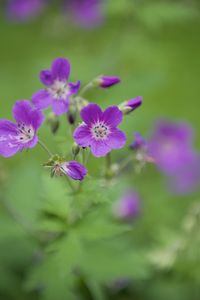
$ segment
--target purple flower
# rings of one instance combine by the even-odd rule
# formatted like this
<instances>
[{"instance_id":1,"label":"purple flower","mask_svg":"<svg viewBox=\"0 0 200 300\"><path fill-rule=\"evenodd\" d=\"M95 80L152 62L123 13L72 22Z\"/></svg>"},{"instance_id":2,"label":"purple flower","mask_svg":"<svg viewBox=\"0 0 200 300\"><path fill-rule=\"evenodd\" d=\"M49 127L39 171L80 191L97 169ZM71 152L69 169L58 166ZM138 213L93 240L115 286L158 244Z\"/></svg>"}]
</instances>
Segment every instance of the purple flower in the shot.
<instances>
[{"instance_id":1,"label":"purple flower","mask_svg":"<svg viewBox=\"0 0 200 300\"><path fill-rule=\"evenodd\" d=\"M69 77L70 73L70 64L68 60L63 58L56 58L53 62L50 70L42 70L40 74L40 79L42 83L46 86L46 89L40 90L32 96L32 101L35 106L40 109L44 109L50 106L52 106L53 111L56 115L60 115L67 112L69 108L70 100L70 96L76 94L80 87L80 80L74 83L70 83L67 81Z\"/></svg>"},{"instance_id":2,"label":"purple flower","mask_svg":"<svg viewBox=\"0 0 200 300\"><path fill-rule=\"evenodd\" d=\"M8 3L7 9L9 18L13 20L20 21L22 22L31 19L40 14L43 9L45 5L45 1L43 0L10 0Z\"/></svg>"},{"instance_id":3,"label":"purple flower","mask_svg":"<svg viewBox=\"0 0 200 300\"><path fill-rule=\"evenodd\" d=\"M114 204L113 209L113 213L116 218L123 220L129 221L136 217L139 214L140 210L140 199L137 193L133 191L129 191L116 203Z\"/></svg>"},{"instance_id":4,"label":"purple flower","mask_svg":"<svg viewBox=\"0 0 200 300\"><path fill-rule=\"evenodd\" d=\"M9 157L24 149L28 148L32 148L38 143L38 138L36 134L38 129L41 125L44 120L44 116L40 110L33 108L30 102L26 100L16 102L13 108L13 116L16 120L16 124L10 121L2 119L0 121L0 155L5 157Z\"/></svg>"},{"instance_id":5,"label":"purple flower","mask_svg":"<svg viewBox=\"0 0 200 300\"><path fill-rule=\"evenodd\" d=\"M85 122L77 128L74 133L74 138L77 144L82 147L91 147L91 151L94 156L99 157L104 156L109 153L113 149L120 149L125 145L126 141L126 137L124 133L116 127L122 122L123 116L121 111L115 106L110 106L103 112L100 107L96 104L90 104L83 108L80 114L82 119Z\"/></svg>"},{"instance_id":6,"label":"purple flower","mask_svg":"<svg viewBox=\"0 0 200 300\"><path fill-rule=\"evenodd\" d=\"M184 123L179 123L179 124L168 121L163 120L157 123L154 131L148 143L149 151L151 155L155 160L161 170L169 174L172 174L190 159L193 154L192 142L193 140L193 133L192 128L188 125Z\"/></svg>"},{"instance_id":7,"label":"purple flower","mask_svg":"<svg viewBox=\"0 0 200 300\"><path fill-rule=\"evenodd\" d=\"M135 157L137 160L146 163L144 162L149 162L153 163L154 161L154 160L149 154L148 149L148 145L147 141L143 138L139 132L135 132L134 135L134 140L132 144L131 143L130 148L136 152L136 157Z\"/></svg>"},{"instance_id":8,"label":"purple flower","mask_svg":"<svg viewBox=\"0 0 200 300\"><path fill-rule=\"evenodd\" d=\"M86 175L87 174L87 170L86 169L83 165L76 161L67 161L69 162L65 162L59 163L61 162L55 162L52 168L52 173L57 176L60 176L64 174L72 178L72 179L82 181Z\"/></svg>"},{"instance_id":9,"label":"purple flower","mask_svg":"<svg viewBox=\"0 0 200 300\"><path fill-rule=\"evenodd\" d=\"M101 87L102 88L108 88L116 84L120 83L121 79L119 77L115 76L99 76L95 81L97 85Z\"/></svg>"},{"instance_id":10,"label":"purple flower","mask_svg":"<svg viewBox=\"0 0 200 300\"><path fill-rule=\"evenodd\" d=\"M146 140L145 140L139 132L135 132L134 135L134 141L130 146L130 148L134 150L138 150L146 148L147 144Z\"/></svg>"},{"instance_id":11,"label":"purple flower","mask_svg":"<svg viewBox=\"0 0 200 300\"><path fill-rule=\"evenodd\" d=\"M93 27L98 25L101 24L102 20L102 0L65 0L65 9L69 14L69 16L72 16L72 21L74 21L83 27Z\"/></svg>"},{"instance_id":12,"label":"purple flower","mask_svg":"<svg viewBox=\"0 0 200 300\"><path fill-rule=\"evenodd\" d=\"M172 190L177 193L182 194L190 193L194 189L199 185L200 181L200 157L193 148L193 130L188 124L182 123L177 124L172 122L164 120L157 123L155 130L148 144L149 151L155 160L160 169L164 174L168 176L170 185Z\"/></svg>"}]
</instances>

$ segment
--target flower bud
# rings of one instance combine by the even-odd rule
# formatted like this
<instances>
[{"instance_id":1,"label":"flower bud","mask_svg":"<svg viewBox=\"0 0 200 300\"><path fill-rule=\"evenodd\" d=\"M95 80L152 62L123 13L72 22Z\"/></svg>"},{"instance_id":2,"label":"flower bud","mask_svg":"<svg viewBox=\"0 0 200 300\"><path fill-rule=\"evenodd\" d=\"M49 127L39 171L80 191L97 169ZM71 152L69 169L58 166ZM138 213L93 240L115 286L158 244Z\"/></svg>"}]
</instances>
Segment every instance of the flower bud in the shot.
<instances>
[{"instance_id":1,"label":"flower bud","mask_svg":"<svg viewBox=\"0 0 200 300\"><path fill-rule=\"evenodd\" d=\"M122 111L124 115L128 114L133 111L140 106L141 106L143 99L141 96L137 96L137 97L124 102L123 103L119 105L120 110Z\"/></svg>"},{"instance_id":2,"label":"flower bud","mask_svg":"<svg viewBox=\"0 0 200 300\"><path fill-rule=\"evenodd\" d=\"M114 85L119 83L122 80L119 77L115 76L100 76L96 78L93 82L93 84L102 88L108 88Z\"/></svg>"},{"instance_id":3,"label":"flower bud","mask_svg":"<svg viewBox=\"0 0 200 300\"><path fill-rule=\"evenodd\" d=\"M54 135L56 133L59 128L60 124L58 117L53 113L52 112L50 113L49 114L47 118L47 122L50 126L51 131Z\"/></svg>"},{"instance_id":4,"label":"flower bud","mask_svg":"<svg viewBox=\"0 0 200 300\"><path fill-rule=\"evenodd\" d=\"M80 146L78 144L74 143L72 146L72 153L74 157L75 158L78 154L80 151Z\"/></svg>"}]
</instances>

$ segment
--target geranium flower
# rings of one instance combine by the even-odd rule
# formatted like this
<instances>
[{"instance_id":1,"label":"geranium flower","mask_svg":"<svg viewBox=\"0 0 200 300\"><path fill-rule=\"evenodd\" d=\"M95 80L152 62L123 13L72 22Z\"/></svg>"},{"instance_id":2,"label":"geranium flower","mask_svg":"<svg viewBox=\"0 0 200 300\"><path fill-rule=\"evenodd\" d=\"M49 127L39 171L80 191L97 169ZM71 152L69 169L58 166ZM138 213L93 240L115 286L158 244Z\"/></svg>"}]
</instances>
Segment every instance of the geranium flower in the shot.
<instances>
[{"instance_id":1,"label":"geranium flower","mask_svg":"<svg viewBox=\"0 0 200 300\"><path fill-rule=\"evenodd\" d=\"M200 181L200 156L193 148L193 131L191 127L187 124L183 123L174 123L166 120L162 120L156 124L156 127L149 141L148 146L149 151L151 156L154 158L156 163L160 169L164 174L168 176L169 181L171 189L175 192L179 194L186 194L191 192L199 185Z\"/></svg>"},{"instance_id":2,"label":"geranium flower","mask_svg":"<svg viewBox=\"0 0 200 300\"><path fill-rule=\"evenodd\" d=\"M53 111L56 115L60 115L67 112L69 108L70 100L70 96L76 94L80 87L80 81L73 83L69 83L68 80L70 73L70 64L68 60L63 58L56 58L53 62L50 70L42 70L40 74L40 79L42 83L46 86L46 89L40 90L32 96L32 101L35 106L40 109L44 109L51 106Z\"/></svg>"},{"instance_id":3,"label":"geranium flower","mask_svg":"<svg viewBox=\"0 0 200 300\"><path fill-rule=\"evenodd\" d=\"M7 10L8 16L11 20L23 22L33 18L41 13L45 5L46 1L44 0L9 0L8 3Z\"/></svg>"},{"instance_id":4,"label":"geranium flower","mask_svg":"<svg viewBox=\"0 0 200 300\"><path fill-rule=\"evenodd\" d=\"M94 156L99 157L104 156L109 153L113 149L117 149L121 148L125 145L126 141L126 137L124 133L116 127L122 122L123 116L121 111L115 106L110 106L103 112L100 107L96 104L90 104L83 108L80 114L82 119L84 123L77 128L74 133L74 138L77 144L82 147L91 147L91 151Z\"/></svg>"},{"instance_id":5,"label":"geranium flower","mask_svg":"<svg viewBox=\"0 0 200 300\"><path fill-rule=\"evenodd\" d=\"M16 123L3 119L0 120L0 155L5 157L9 157L24 149L28 148L32 148L36 145L38 141L37 132L38 129L41 125L44 120L44 116L41 111L33 107L30 102L26 100L16 102L13 108L13 116L16 121Z\"/></svg>"}]
</instances>

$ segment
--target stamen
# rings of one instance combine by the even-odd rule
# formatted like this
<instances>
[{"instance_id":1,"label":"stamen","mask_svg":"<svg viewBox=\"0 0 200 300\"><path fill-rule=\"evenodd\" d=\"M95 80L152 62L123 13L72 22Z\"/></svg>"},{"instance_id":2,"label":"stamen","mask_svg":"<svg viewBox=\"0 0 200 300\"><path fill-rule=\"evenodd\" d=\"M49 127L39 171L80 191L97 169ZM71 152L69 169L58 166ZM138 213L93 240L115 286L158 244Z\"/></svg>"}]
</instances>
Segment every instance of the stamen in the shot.
<instances>
[{"instance_id":1,"label":"stamen","mask_svg":"<svg viewBox=\"0 0 200 300\"><path fill-rule=\"evenodd\" d=\"M69 87L67 83L65 82L56 80L51 86L47 89L54 99L58 100L66 98L68 96L70 91L69 92Z\"/></svg>"},{"instance_id":2,"label":"stamen","mask_svg":"<svg viewBox=\"0 0 200 300\"><path fill-rule=\"evenodd\" d=\"M94 124L91 130L93 137L98 140L101 139L105 139L108 135L110 131L108 126L107 126L103 123L99 122L99 123Z\"/></svg>"}]
</instances>

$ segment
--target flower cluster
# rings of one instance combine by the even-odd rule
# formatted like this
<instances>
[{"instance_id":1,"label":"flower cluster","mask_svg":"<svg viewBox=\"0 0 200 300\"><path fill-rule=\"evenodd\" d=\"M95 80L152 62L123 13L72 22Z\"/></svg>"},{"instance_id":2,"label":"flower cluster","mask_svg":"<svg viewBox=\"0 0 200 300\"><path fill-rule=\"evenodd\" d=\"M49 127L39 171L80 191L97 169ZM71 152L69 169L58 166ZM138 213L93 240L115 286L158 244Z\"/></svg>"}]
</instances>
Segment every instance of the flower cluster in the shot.
<instances>
[{"instance_id":1,"label":"flower cluster","mask_svg":"<svg viewBox=\"0 0 200 300\"><path fill-rule=\"evenodd\" d=\"M68 81L71 69L69 60L62 58L57 58L52 62L51 68L40 71L40 80L46 87L33 94L31 101L27 100L17 101L13 108L13 113L16 123L6 120L0 120L0 156L9 157L24 149L32 148L39 143L49 155L49 161L43 165L51 168L51 176L67 176L74 180L82 181L87 174L85 152L96 157L106 157L106 169L104 173L107 179L120 173L126 167L134 166L135 171L141 171L145 164L149 162L156 164L162 172L169 177L172 190L179 193L187 193L193 190L200 183L200 157L193 147L193 131L187 124L178 124L166 121L162 121L158 123L151 137L146 141L139 132L134 132L134 141L129 147L131 154L119 163L111 164L110 154L113 150L123 148L127 140L126 134L119 128L125 117L142 105L143 99L139 96L123 102L119 105L109 106L103 111L97 103L91 103L85 97L85 93L90 89L98 87L105 89L117 84L122 80L116 76L98 76L82 88L79 79L74 83ZM68 125L73 130L72 137L75 143L71 146L72 152L70 158L51 153L46 146L38 137L37 132L46 118L42 111L47 109L51 108L50 115L47 114L47 122L51 124L51 130L55 134L59 127L59 115L67 114ZM123 219L133 218L139 211L139 199L136 193L127 193L115 206L115 213Z\"/></svg>"},{"instance_id":2,"label":"flower cluster","mask_svg":"<svg viewBox=\"0 0 200 300\"><path fill-rule=\"evenodd\" d=\"M45 85L45 89L42 89L33 94L30 101L26 100L17 101L13 108L13 113L16 123L6 120L0 120L0 156L9 157L24 149L32 148L39 143L49 155L49 161L43 165L46 167L50 167L52 176L61 176L65 175L74 180L82 181L87 174L87 170L84 164L74 159L79 156L79 151L83 153L85 148L88 148L95 157L101 157L106 156L114 149L121 149L126 144L126 136L124 132L117 127L123 122L124 109L127 105L131 111L140 106L142 102L141 97L125 102L121 105L117 106L110 106L103 111L98 104L91 103L83 97L88 88L93 88L100 87L105 89L114 85L120 82L120 78L116 76L99 76L93 80L80 91L80 95L78 95L81 85L79 79L74 83L68 82L71 68L69 60L62 58L57 58L52 63L50 69L45 69L40 72L40 80ZM59 116L68 113L69 127L72 123L75 128L73 134L75 144L72 148L72 158L71 160L56 154L52 154L45 145L38 137L37 132L46 118L42 111L48 108L51 108L52 112L47 115L47 122L51 124L52 133L56 133L59 127ZM76 118L78 113L81 117Z\"/></svg>"}]
</instances>

